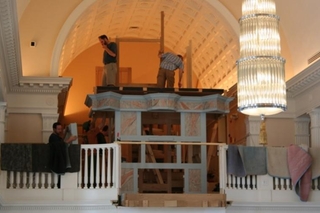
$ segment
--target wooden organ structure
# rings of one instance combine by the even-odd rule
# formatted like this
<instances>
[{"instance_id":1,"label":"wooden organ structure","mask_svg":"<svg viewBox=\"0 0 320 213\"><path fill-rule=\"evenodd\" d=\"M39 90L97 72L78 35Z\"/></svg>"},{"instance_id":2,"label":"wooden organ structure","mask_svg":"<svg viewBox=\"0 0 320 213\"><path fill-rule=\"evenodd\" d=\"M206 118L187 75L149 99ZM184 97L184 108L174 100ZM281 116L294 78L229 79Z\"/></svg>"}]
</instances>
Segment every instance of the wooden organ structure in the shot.
<instances>
[{"instance_id":1,"label":"wooden organ structure","mask_svg":"<svg viewBox=\"0 0 320 213\"><path fill-rule=\"evenodd\" d=\"M113 133L114 137L109 139L122 144L122 192L136 192L190 193L207 193L207 177L210 167L211 157L217 154L217 150L213 147L201 146L201 143L207 142L207 127L211 125L210 140L216 142L217 129L217 120L229 112L229 102L233 99L223 96L224 91L219 89L189 89L129 87L96 87L96 93L87 96L85 103L90 109L92 117L105 119ZM191 142L200 144L191 146Z\"/></svg>"}]
</instances>

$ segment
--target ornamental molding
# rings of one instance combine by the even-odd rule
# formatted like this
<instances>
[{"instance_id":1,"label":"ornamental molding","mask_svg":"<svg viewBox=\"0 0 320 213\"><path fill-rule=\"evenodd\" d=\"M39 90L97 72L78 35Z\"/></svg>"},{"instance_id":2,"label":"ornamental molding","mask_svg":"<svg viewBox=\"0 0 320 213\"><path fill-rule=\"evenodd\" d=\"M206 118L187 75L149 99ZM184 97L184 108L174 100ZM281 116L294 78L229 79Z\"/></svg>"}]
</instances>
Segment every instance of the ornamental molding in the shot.
<instances>
[{"instance_id":1,"label":"ornamental molding","mask_svg":"<svg viewBox=\"0 0 320 213\"><path fill-rule=\"evenodd\" d=\"M136 95L122 95L115 92L109 91L110 92L105 92L87 96L85 103L87 107L91 108L91 110L95 112L100 111L145 111L160 110L182 112L212 112L224 114L229 112L229 104L232 98L227 97L216 94L211 95L197 96L181 96L177 94L167 93L161 93L141 94L140 96ZM135 100L131 98L132 96L136 97Z\"/></svg>"},{"instance_id":2,"label":"ornamental molding","mask_svg":"<svg viewBox=\"0 0 320 213\"><path fill-rule=\"evenodd\" d=\"M0 101L5 99L5 94L10 93L31 93L58 94L61 90L65 88L69 89L72 82L72 78L52 77L26 77L22 76L22 70L20 46L18 17L17 14L16 2L11 0L0 0L0 73Z\"/></svg>"},{"instance_id":3,"label":"ornamental molding","mask_svg":"<svg viewBox=\"0 0 320 213\"><path fill-rule=\"evenodd\" d=\"M315 85L319 83L320 81L320 59L312 64L304 70L289 80L288 80L286 84L287 88L287 96L292 98L297 96L307 91Z\"/></svg>"},{"instance_id":4,"label":"ornamental molding","mask_svg":"<svg viewBox=\"0 0 320 213\"><path fill-rule=\"evenodd\" d=\"M55 93L55 94L60 92L64 89L68 90L72 83L72 78L58 77L21 77L19 80L19 85L14 87L13 86L11 90L12 92L16 92L27 93L25 92L32 93Z\"/></svg>"}]
</instances>

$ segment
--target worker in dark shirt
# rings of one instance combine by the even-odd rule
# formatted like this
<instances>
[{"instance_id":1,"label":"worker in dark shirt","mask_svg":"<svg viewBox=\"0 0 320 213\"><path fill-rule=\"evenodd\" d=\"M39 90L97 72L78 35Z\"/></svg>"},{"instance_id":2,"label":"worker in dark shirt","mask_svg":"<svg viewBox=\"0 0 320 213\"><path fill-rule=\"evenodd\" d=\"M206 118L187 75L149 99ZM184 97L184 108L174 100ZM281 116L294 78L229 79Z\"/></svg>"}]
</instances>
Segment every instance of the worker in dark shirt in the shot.
<instances>
[{"instance_id":1,"label":"worker in dark shirt","mask_svg":"<svg viewBox=\"0 0 320 213\"><path fill-rule=\"evenodd\" d=\"M57 173L55 174L63 175L66 171L68 159L67 158L67 153L68 149L67 148L67 144L69 144L73 141L77 139L77 136L72 136L65 140L64 140L62 136L63 134L63 129L62 125L58 122L55 122L52 127L53 131L49 138L49 148L50 152L49 157L49 165L48 165L52 172ZM60 189L60 177L59 175L58 186Z\"/></svg>"}]
</instances>

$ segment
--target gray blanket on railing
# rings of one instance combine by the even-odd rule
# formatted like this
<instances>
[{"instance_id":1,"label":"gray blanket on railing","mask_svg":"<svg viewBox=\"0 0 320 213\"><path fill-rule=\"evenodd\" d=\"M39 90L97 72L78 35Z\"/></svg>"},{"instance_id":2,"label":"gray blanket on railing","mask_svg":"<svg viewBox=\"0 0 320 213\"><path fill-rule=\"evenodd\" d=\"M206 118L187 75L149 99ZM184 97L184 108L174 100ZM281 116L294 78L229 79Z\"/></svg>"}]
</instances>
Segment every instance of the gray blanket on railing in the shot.
<instances>
[{"instance_id":1,"label":"gray blanket on railing","mask_svg":"<svg viewBox=\"0 0 320 213\"><path fill-rule=\"evenodd\" d=\"M243 177L247 175L262 175L267 174L266 153L266 148L264 147L237 146L231 145L228 146L227 161L227 170L228 174L231 174L239 177Z\"/></svg>"},{"instance_id":2,"label":"gray blanket on railing","mask_svg":"<svg viewBox=\"0 0 320 213\"><path fill-rule=\"evenodd\" d=\"M287 147L268 147L267 150L267 167L268 173L270 176L282 178L290 178L290 176L287 155Z\"/></svg>"},{"instance_id":3,"label":"gray blanket on railing","mask_svg":"<svg viewBox=\"0 0 320 213\"><path fill-rule=\"evenodd\" d=\"M239 146L230 145L228 146L227 157L227 173L233 175L240 177L242 177L246 176L244 167L238 147Z\"/></svg>"},{"instance_id":4,"label":"gray blanket on railing","mask_svg":"<svg viewBox=\"0 0 320 213\"><path fill-rule=\"evenodd\" d=\"M49 153L49 144L27 144L9 143L5 143L1 145L1 170L13 171L28 172L52 172L48 167ZM66 172L76 172L80 171L80 145L76 144L71 144L68 149L71 163L71 168L68 168Z\"/></svg>"}]
</instances>

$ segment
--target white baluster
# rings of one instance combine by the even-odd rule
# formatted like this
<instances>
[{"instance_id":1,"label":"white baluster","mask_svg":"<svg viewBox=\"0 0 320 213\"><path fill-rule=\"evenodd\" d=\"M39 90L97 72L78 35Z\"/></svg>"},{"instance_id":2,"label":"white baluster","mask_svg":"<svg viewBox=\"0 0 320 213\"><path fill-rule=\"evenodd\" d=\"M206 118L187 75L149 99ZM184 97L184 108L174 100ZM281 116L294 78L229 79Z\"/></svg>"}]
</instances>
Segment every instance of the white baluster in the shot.
<instances>
[{"instance_id":1,"label":"white baluster","mask_svg":"<svg viewBox=\"0 0 320 213\"><path fill-rule=\"evenodd\" d=\"M92 177L94 177L93 173L94 163L93 165L94 159L93 160L94 152L94 148L90 148L90 180L89 187L87 188L92 188L93 186L94 178Z\"/></svg>"},{"instance_id":2,"label":"white baluster","mask_svg":"<svg viewBox=\"0 0 320 213\"><path fill-rule=\"evenodd\" d=\"M21 184L20 186L21 182L21 172L16 172L16 185L17 183L16 188L21 188Z\"/></svg>"},{"instance_id":3,"label":"white baluster","mask_svg":"<svg viewBox=\"0 0 320 213\"><path fill-rule=\"evenodd\" d=\"M96 150L96 156L95 154L96 160L96 174L94 178L95 178L96 188L99 188L100 180L101 175L100 174L101 170L100 172L100 150L98 147Z\"/></svg>"},{"instance_id":4,"label":"white baluster","mask_svg":"<svg viewBox=\"0 0 320 213\"><path fill-rule=\"evenodd\" d=\"M232 175L228 175L227 178L227 180L228 182L227 186L230 190L232 187Z\"/></svg>"},{"instance_id":5,"label":"white baluster","mask_svg":"<svg viewBox=\"0 0 320 213\"><path fill-rule=\"evenodd\" d=\"M58 176L53 173L52 172L50 176L49 174L49 176L51 180L50 181L52 189L53 188L57 188L58 178Z\"/></svg>"},{"instance_id":6,"label":"white baluster","mask_svg":"<svg viewBox=\"0 0 320 213\"><path fill-rule=\"evenodd\" d=\"M23 172L23 188L30 188L29 182L30 180L30 173L28 172Z\"/></svg>"},{"instance_id":7,"label":"white baluster","mask_svg":"<svg viewBox=\"0 0 320 213\"><path fill-rule=\"evenodd\" d=\"M84 161L85 159L84 171L85 175L84 176L84 181L83 185L84 183L84 188L87 188L88 186L88 150L89 149L85 148L85 152Z\"/></svg>"},{"instance_id":8,"label":"white baluster","mask_svg":"<svg viewBox=\"0 0 320 213\"><path fill-rule=\"evenodd\" d=\"M101 176L101 180L102 188L105 188L106 187L106 183L105 180L106 182L105 174L106 176L106 171L105 169L106 165L105 160L106 162L106 158L105 151L106 153L106 148L103 148L102 155L102 163L101 168L102 166Z\"/></svg>"},{"instance_id":9,"label":"white baluster","mask_svg":"<svg viewBox=\"0 0 320 213\"><path fill-rule=\"evenodd\" d=\"M235 176L231 175L230 176L231 179L230 183L231 183L230 187L233 189L235 189L236 186L234 185L236 185L235 180Z\"/></svg>"},{"instance_id":10,"label":"white baluster","mask_svg":"<svg viewBox=\"0 0 320 213\"><path fill-rule=\"evenodd\" d=\"M26 172L20 172L20 181L21 179L20 185L21 187L19 188L26 188L26 184L27 174Z\"/></svg>"},{"instance_id":11,"label":"white baluster","mask_svg":"<svg viewBox=\"0 0 320 213\"><path fill-rule=\"evenodd\" d=\"M35 173L33 173L33 178L32 178L34 181L33 185L32 183L32 188L39 188L39 184L40 184L39 180L39 176L42 174L37 172Z\"/></svg>"},{"instance_id":12,"label":"white baluster","mask_svg":"<svg viewBox=\"0 0 320 213\"><path fill-rule=\"evenodd\" d=\"M107 149L108 150L108 154L107 167L107 188L110 188L111 176L111 167L110 169L111 165L111 161L110 163L111 159L111 151L109 146Z\"/></svg>"},{"instance_id":13,"label":"white baluster","mask_svg":"<svg viewBox=\"0 0 320 213\"><path fill-rule=\"evenodd\" d=\"M49 190L51 188L54 188L54 186L53 173L49 173L47 176L47 181Z\"/></svg>"},{"instance_id":14,"label":"white baluster","mask_svg":"<svg viewBox=\"0 0 320 213\"><path fill-rule=\"evenodd\" d=\"M118 169L116 166L116 161L117 163L116 158L117 157L116 154L115 147L112 147L112 159L113 157L112 164L112 172L113 170L112 175L112 188L115 188L116 174L116 169Z\"/></svg>"},{"instance_id":15,"label":"white baluster","mask_svg":"<svg viewBox=\"0 0 320 213\"><path fill-rule=\"evenodd\" d=\"M39 188L45 188L45 174L47 173L40 173L39 178L39 183L40 181Z\"/></svg>"},{"instance_id":16,"label":"white baluster","mask_svg":"<svg viewBox=\"0 0 320 213\"><path fill-rule=\"evenodd\" d=\"M116 162L115 166L116 164L116 183L115 187L119 189L121 186L121 161L122 163L121 154L121 147L120 145L116 145L116 152L115 154L117 158ZM224 183L225 185L225 181L221 181ZM224 184L223 189L225 186Z\"/></svg>"},{"instance_id":17,"label":"white baluster","mask_svg":"<svg viewBox=\"0 0 320 213\"><path fill-rule=\"evenodd\" d=\"M252 179L252 184L251 182L252 185L252 189L257 189L257 175L253 175L251 179Z\"/></svg>"},{"instance_id":18,"label":"white baluster","mask_svg":"<svg viewBox=\"0 0 320 213\"><path fill-rule=\"evenodd\" d=\"M252 175L248 175L246 176L245 189L248 190L252 190L254 187L253 183L254 179L254 176Z\"/></svg>"},{"instance_id":19,"label":"white baluster","mask_svg":"<svg viewBox=\"0 0 320 213\"><path fill-rule=\"evenodd\" d=\"M238 189L244 189L244 185L245 177L238 177L237 180Z\"/></svg>"},{"instance_id":20,"label":"white baluster","mask_svg":"<svg viewBox=\"0 0 320 213\"><path fill-rule=\"evenodd\" d=\"M241 184L240 186L241 180L241 178L240 177L236 177L236 187L237 189L241 189Z\"/></svg>"},{"instance_id":21,"label":"white baluster","mask_svg":"<svg viewBox=\"0 0 320 213\"><path fill-rule=\"evenodd\" d=\"M285 186L284 181L284 179L282 177L280 180L280 190L284 190L285 187L283 186Z\"/></svg>"},{"instance_id":22,"label":"white baluster","mask_svg":"<svg viewBox=\"0 0 320 213\"><path fill-rule=\"evenodd\" d=\"M319 178L317 178L313 180L314 184L314 190L317 191L319 190L318 186L319 188Z\"/></svg>"},{"instance_id":23,"label":"white baluster","mask_svg":"<svg viewBox=\"0 0 320 213\"><path fill-rule=\"evenodd\" d=\"M12 171L8 171L9 175L9 188L14 188L15 187L14 184L14 172Z\"/></svg>"},{"instance_id":24,"label":"white baluster","mask_svg":"<svg viewBox=\"0 0 320 213\"><path fill-rule=\"evenodd\" d=\"M279 190L279 178L274 178L275 182L275 190Z\"/></svg>"}]
</instances>

